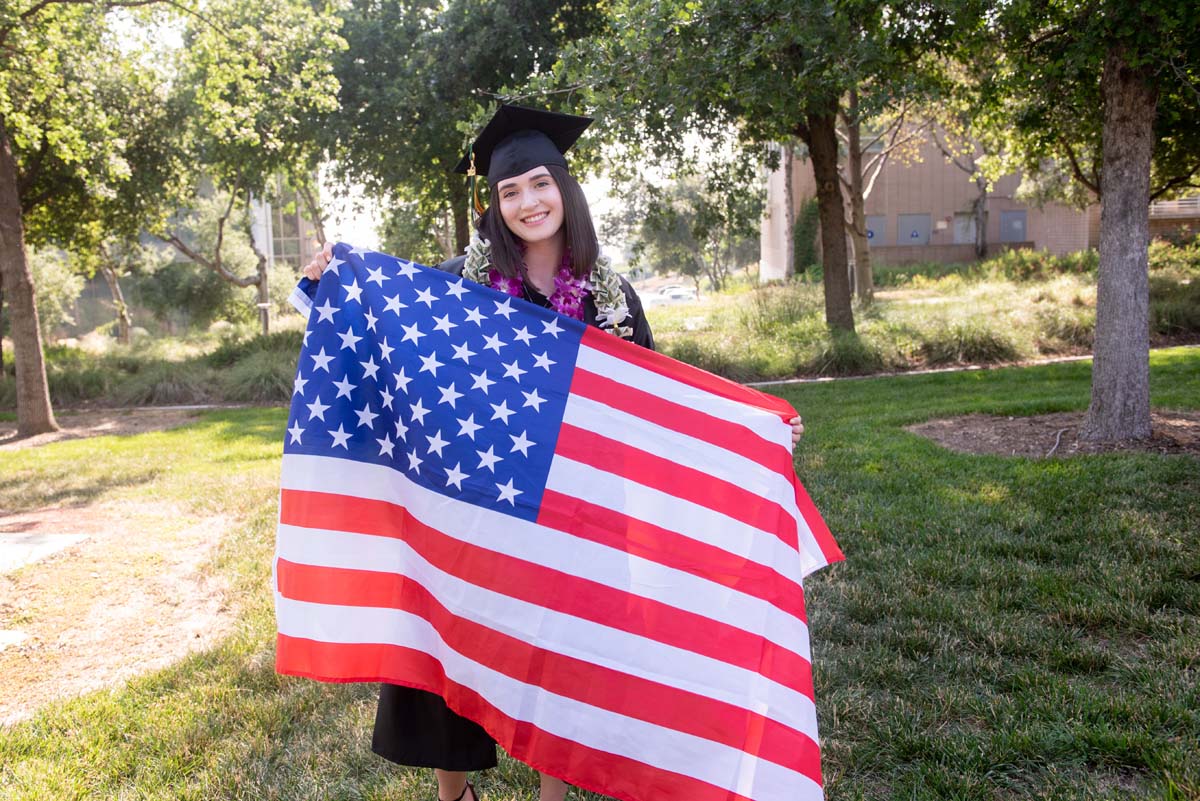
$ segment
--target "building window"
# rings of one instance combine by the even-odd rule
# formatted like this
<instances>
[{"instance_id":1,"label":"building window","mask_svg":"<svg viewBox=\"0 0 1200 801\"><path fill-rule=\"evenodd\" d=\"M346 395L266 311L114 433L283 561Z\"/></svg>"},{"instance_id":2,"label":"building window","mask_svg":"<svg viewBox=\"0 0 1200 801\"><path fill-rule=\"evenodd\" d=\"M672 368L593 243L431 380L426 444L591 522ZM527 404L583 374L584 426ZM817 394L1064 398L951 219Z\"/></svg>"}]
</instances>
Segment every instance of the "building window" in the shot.
<instances>
[{"instance_id":1,"label":"building window","mask_svg":"<svg viewBox=\"0 0 1200 801\"><path fill-rule=\"evenodd\" d=\"M953 238L954 244L974 244L976 241L976 233L977 227L975 214L970 212L959 212L954 215L954 222Z\"/></svg>"},{"instance_id":2,"label":"building window","mask_svg":"<svg viewBox=\"0 0 1200 801\"><path fill-rule=\"evenodd\" d=\"M901 214L898 218L898 227L897 244L919 246L928 245L930 236L931 222L931 214Z\"/></svg>"},{"instance_id":3,"label":"building window","mask_svg":"<svg viewBox=\"0 0 1200 801\"><path fill-rule=\"evenodd\" d=\"M867 230L866 235L869 246L874 247L883 246L887 244L887 217L882 215L874 215L866 217L866 224Z\"/></svg>"},{"instance_id":4,"label":"building window","mask_svg":"<svg viewBox=\"0 0 1200 801\"><path fill-rule=\"evenodd\" d=\"M1000 218L1000 242L1027 242L1027 213L1024 209L1018 211L1001 211Z\"/></svg>"}]
</instances>

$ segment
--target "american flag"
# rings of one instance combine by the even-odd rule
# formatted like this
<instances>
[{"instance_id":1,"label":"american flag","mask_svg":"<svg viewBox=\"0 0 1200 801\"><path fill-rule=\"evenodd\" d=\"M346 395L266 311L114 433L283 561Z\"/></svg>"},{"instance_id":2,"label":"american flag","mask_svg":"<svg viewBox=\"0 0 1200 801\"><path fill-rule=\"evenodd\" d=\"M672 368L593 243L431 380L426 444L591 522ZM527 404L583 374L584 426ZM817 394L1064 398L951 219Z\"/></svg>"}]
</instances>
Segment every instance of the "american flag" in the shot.
<instances>
[{"instance_id":1,"label":"american flag","mask_svg":"<svg viewBox=\"0 0 1200 801\"><path fill-rule=\"evenodd\" d=\"M275 574L279 672L328 681L386 681L436 692L457 712L478 722L514 757L576 785L627 801L791 801L823 797L810 653L801 579L842 555L793 472L788 403L706 373L547 310L443 272L383 254L339 245L313 297L296 292L297 306L310 310L285 440Z\"/></svg>"}]
</instances>

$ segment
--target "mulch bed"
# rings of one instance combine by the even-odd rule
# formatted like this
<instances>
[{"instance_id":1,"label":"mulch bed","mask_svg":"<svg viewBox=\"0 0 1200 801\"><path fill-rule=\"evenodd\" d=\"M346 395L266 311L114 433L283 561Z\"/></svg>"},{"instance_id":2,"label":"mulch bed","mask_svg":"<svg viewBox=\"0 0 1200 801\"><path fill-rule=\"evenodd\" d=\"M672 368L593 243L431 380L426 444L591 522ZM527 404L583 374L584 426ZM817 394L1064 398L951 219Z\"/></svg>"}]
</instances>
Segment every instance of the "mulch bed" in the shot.
<instances>
[{"instance_id":1,"label":"mulch bed","mask_svg":"<svg viewBox=\"0 0 1200 801\"><path fill-rule=\"evenodd\" d=\"M1167 455L1182 454L1200 457L1200 412L1152 412L1152 437L1148 440L1121 444L1082 442L1078 438L1078 432L1084 418L1084 412L1064 412L1025 417L1011 417L974 414L953 418L934 420L908 427L909 431L926 437L949 449L960 452L1041 458L1117 452L1143 452Z\"/></svg>"}]
</instances>

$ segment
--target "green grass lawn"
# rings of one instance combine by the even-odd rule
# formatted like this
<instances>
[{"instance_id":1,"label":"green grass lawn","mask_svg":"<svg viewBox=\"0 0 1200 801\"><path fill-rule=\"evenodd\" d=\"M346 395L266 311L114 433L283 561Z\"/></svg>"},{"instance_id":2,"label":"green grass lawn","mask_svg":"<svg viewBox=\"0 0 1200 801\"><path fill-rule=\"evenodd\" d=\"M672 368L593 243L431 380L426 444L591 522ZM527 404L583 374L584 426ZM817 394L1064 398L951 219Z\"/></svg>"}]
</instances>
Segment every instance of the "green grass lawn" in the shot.
<instances>
[{"instance_id":1,"label":"green grass lawn","mask_svg":"<svg viewBox=\"0 0 1200 801\"><path fill-rule=\"evenodd\" d=\"M904 431L906 424L969 411L1017 415L1085 408L1090 365L1074 363L1030 368L886 378L779 388L804 415L808 431L797 455L798 470L848 556L807 582L827 785L830 799L1200 798L1200 462L1188 456L1104 455L1045 461L954 454ZM223 513L237 521L208 568L228 580L239 618L235 632L215 648L121 686L50 706L28 721L0 730L0 799L399 799L429 801L435 793L429 772L396 770L368 752L374 690L366 686L329 686L275 675L269 578L284 411L248 409L209 414L187 428L132 437L73 441L0 454L0 508L19 511L49 504L166 498L198 516ZM1152 354L1153 399L1158 408L1200 409L1200 349L1177 349ZM490 799L534 799L537 781L531 771L508 760L480 780L480 792Z\"/></svg>"}]
</instances>

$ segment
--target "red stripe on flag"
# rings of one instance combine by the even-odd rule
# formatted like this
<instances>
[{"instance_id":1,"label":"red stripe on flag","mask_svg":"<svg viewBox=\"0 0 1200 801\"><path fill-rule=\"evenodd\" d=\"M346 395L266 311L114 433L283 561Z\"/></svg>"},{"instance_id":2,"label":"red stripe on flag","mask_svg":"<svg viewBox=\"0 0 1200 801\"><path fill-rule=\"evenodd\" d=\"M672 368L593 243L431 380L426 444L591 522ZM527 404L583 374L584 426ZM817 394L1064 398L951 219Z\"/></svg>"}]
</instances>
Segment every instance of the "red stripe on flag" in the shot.
<instances>
[{"instance_id":1,"label":"red stripe on flag","mask_svg":"<svg viewBox=\"0 0 1200 801\"><path fill-rule=\"evenodd\" d=\"M765 565L659 526L630 517L615 510L551 490L545 490L536 523L593 541L736 590L747 595L761 599L807 623L802 586Z\"/></svg>"},{"instance_id":2,"label":"red stripe on flag","mask_svg":"<svg viewBox=\"0 0 1200 801\"><path fill-rule=\"evenodd\" d=\"M448 678L441 664L429 654L409 648L378 644L341 645L290 637L281 634L276 641L280 672L322 680L339 679L305 671L300 665L330 665L353 672L357 664L379 664L391 675L406 677L393 682L439 694L453 711L479 723L510 755L536 769L553 774L570 765L572 783L585 789L627 801L643 801L647 798L687 798L691 801L752 801L747 797L679 773L664 770L630 758L590 748L547 732L529 723L511 718L489 703L475 691ZM287 665L296 665L298 669L288 669Z\"/></svg>"},{"instance_id":3,"label":"red stripe on flag","mask_svg":"<svg viewBox=\"0 0 1200 801\"><path fill-rule=\"evenodd\" d=\"M820 548L827 564L844 560L844 556L823 518L806 490L793 471L791 480L794 487L798 507L814 539Z\"/></svg>"},{"instance_id":4,"label":"red stripe on flag","mask_svg":"<svg viewBox=\"0 0 1200 801\"><path fill-rule=\"evenodd\" d=\"M659 426L705 441L758 463L773 472L785 473L793 472L791 455L784 446L769 441L745 426L691 408L583 369L576 369L571 386L572 393L630 413Z\"/></svg>"},{"instance_id":5,"label":"red stripe on flag","mask_svg":"<svg viewBox=\"0 0 1200 801\"><path fill-rule=\"evenodd\" d=\"M455 539L413 518L402 506L382 501L339 495L286 489L281 492L280 519L283 524L393 537L403 540L435 567L464 581L513 598L699 654L758 673L813 699L811 665L807 659L760 635L638 595ZM363 595L355 606L389 606L384 599Z\"/></svg>"},{"instance_id":6,"label":"red stripe on flag","mask_svg":"<svg viewBox=\"0 0 1200 801\"><path fill-rule=\"evenodd\" d=\"M611 473L723 514L766 532L775 534L793 549L798 547L798 522L778 504L727 481L717 478L697 469L681 465L673 461L569 424L562 423L554 453Z\"/></svg>"},{"instance_id":7,"label":"red stripe on flag","mask_svg":"<svg viewBox=\"0 0 1200 801\"><path fill-rule=\"evenodd\" d=\"M589 325L583 334L581 345L604 353L626 362L717 396L748 405L777 415L785 422L796 415L795 409L785 400L720 377L620 339Z\"/></svg>"},{"instance_id":8,"label":"red stripe on flag","mask_svg":"<svg viewBox=\"0 0 1200 801\"><path fill-rule=\"evenodd\" d=\"M449 611L425 588L407 576L391 573L302 565L279 559L276 564L280 591L286 598L313 603L361 607L363 596L376 599L372 606L400 609L427 620L451 649L463 654L476 654L476 661L523 684L529 684L588 705L710 740L805 773L819 783L819 753L816 743L800 731L737 706L537 647ZM380 676L376 679L391 680L401 676Z\"/></svg>"}]
</instances>

